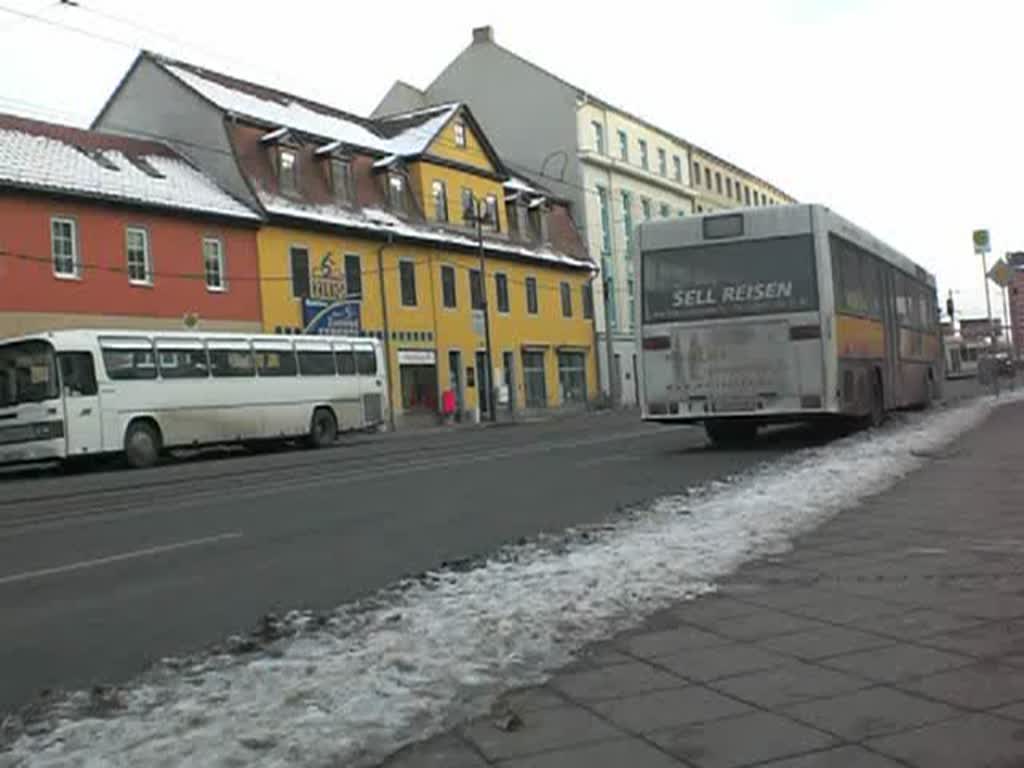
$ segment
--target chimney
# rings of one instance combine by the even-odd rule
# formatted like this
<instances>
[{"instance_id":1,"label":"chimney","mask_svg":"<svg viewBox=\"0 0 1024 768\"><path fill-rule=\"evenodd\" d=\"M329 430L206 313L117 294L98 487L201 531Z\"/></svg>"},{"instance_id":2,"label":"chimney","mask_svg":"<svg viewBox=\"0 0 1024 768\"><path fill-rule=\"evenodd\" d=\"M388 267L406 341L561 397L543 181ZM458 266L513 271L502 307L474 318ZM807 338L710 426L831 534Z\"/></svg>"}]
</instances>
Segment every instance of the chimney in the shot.
<instances>
[{"instance_id":1,"label":"chimney","mask_svg":"<svg viewBox=\"0 0 1024 768\"><path fill-rule=\"evenodd\" d=\"M494 43L494 37L493 28L489 25L485 26L479 27L473 29L473 43Z\"/></svg>"}]
</instances>

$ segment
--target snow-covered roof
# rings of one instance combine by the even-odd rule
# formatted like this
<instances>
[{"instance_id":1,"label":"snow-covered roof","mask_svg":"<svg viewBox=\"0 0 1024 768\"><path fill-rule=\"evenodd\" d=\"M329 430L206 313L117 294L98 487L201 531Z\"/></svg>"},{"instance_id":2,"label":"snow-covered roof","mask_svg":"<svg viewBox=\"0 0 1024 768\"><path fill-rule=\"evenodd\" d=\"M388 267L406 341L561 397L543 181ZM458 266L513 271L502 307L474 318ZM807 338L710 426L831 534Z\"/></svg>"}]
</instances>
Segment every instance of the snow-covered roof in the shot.
<instances>
[{"instance_id":1,"label":"snow-covered roof","mask_svg":"<svg viewBox=\"0 0 1024 768\"><path fill-rule=\"evenodd\" d=\"M271 125L286 127L299 132L375 151L403 156L423 153L458 108L459 104L449 104L390 117L380 123L392 123L408 119L412 124L393 130L384 130L373 122L295 96L249 84L176 62L158 59L159 64L169 73L223 110Z\"/></svg>"},{"instance_id":2,"label":"snow-covered roof","mask_svg":"<svg viewBox=\"0 0 1024 768\"><path fill-rule=\"evenodd\" d=\"M118 201L256 220L260 216L218 187L214 181L163 145L0 115L0 186L11 186L102 198Z\"/></svg>"},{"instance_id":3,"label":"snow-covered roof","mask_svg":"<svg viewBox=\"0 0 1024 768\"><path fill-rule=\"evenodd\" d=\"M381 233L390 233L398 237L465 247L476 247L477 241L474 236L427 224L416 224L404 221L389 212L375 208L368 208L356 211L336 206L305 204L264 191L260 191L261 203L269 214L296 217L346 227ZM546 246L530 247L523 244L491 237L484 237L485 248L491 252L506 254L511 257L536 260L568 267L591 270L594 266L590 261L574 257Z\"/></svg>"}]
</instances>

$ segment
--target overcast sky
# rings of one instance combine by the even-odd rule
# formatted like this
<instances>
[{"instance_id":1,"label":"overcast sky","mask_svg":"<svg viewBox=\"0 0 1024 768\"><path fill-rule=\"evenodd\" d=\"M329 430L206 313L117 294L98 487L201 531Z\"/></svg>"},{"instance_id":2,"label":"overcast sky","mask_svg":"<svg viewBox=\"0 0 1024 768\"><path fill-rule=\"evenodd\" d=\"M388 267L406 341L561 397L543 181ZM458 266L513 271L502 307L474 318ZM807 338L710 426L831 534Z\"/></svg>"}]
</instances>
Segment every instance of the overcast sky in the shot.
<instances>
[{"instance_id":1,"label":"overcast sky","mask_svg":"<svg viewBox=\"0 0 1024 768\"><path fill-rule=\"evenodd\" d=\"M1024 4L1013 0L710 0L591 5L530 0L507 3L455 0L440 4L391 0L294 0L262 6L247 0L80 0L77 9L52 0L0 0L0 8L16 9L86 30L102 40L0 11L0 111L87 125L141 46L300 93L355 112L368 114L396 77L423 87L469 42L473 26L492 24L499 43L599 96L698 143L777 184L801 200L823 202L938 273L942 297L951 288L961 292L957 303L972 314L985 311L981 264L971 249L971 229L991 228L995 255L1024 248L1024 110L1022 103Z\"/></svg>"}]
</instances>

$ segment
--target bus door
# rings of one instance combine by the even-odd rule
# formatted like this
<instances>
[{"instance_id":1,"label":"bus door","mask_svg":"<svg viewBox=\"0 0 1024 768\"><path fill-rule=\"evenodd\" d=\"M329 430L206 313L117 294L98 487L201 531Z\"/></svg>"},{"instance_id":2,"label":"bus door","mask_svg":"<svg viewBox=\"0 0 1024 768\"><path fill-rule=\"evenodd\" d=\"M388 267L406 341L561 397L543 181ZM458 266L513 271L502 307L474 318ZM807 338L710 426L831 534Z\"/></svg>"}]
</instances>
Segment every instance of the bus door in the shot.
<instances>
[{"instance_id":1,"label":"bus door","mask_svg":"<svg viewBox=\"0 0 1024 768\"><path fill-rule=\"evenodd\" d=\"M102 414L92 352L58 352L57 358L60 371L61 390L64 409L66 452L67 457L95 454L102 451Z\"/></svg>"},{"instance_id":2,"label":"bus door","mask_svg":"<svg viewBox=\"0 0 1024 768\"><path fill-rule=\"evenodd\" d=\"M900 373L900 323L896 305L898 288L895 272L891 269L883 269L883 292L884 352L882 379L884 391L883 396L884 407L889 408L895 407L900 403L902 383Z\"/></svg>"}]
</instances>

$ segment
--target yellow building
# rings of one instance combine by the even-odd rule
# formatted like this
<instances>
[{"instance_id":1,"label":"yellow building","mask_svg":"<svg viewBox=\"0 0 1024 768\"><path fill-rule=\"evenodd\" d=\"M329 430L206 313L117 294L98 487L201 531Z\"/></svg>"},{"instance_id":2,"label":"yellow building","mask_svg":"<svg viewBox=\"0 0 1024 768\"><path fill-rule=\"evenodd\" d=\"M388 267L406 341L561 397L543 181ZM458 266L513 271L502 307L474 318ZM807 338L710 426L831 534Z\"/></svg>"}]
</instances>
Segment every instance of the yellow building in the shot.
<instances>
[{"instance_id":1,"label":"yellow building","mask_svg":"<svg viewBox=\"0 0 1024 768\"><path fill-rule=\"evenodd\" d=\"M451 103L373 119L362 118L313 101L145 52L135 62L95 122L98 127L168 140L226 189L264 216L258 242L259 282L264 328L270 332L359 334L383 339L387 350L390 397L397 422L436 422L453 400L459 418L502 417L525 411L584 407L596 393L592 283L593 266L564 201L510 175L465 104ZM175 103L173 117L160 105ZM493 359L487 365L488 334Z\"/></svg>"}]
</instances>

